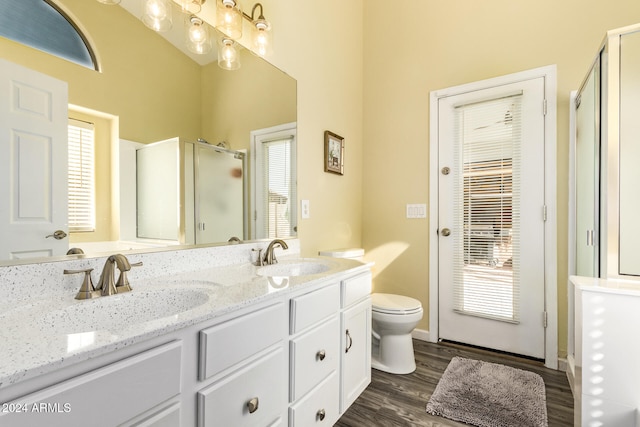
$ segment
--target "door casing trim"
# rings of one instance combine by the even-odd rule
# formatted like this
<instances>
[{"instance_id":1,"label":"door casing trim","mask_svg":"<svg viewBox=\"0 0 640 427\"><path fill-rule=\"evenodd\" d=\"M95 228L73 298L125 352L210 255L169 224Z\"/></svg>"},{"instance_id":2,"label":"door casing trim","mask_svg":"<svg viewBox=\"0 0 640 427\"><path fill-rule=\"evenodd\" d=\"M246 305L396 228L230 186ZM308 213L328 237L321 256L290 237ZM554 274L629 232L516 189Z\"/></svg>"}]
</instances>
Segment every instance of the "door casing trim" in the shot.
<instances>
[{"instance_id":1,"label":"door casing trim","mask_svg":"<svg viewBox=\"0 0 640 427\"><path fill-rule=\"evenodd\" d=\"M447 88L430 92L430 145L429 200L430 204L429 229L429 340L436 343L439 339L438 308L438 229L439 225L438 208L438 160L439 156L438 143L438 122L439 116L438 99L465 93L543 77L546 108L544 135L545 186L544 193L546 211L544 255L545 269L544 303L547 316L547 326L545 330L545 366L554 369L558 368L558 320L557 275L557 204L556 199L557 185L557 69L556 64L498 77Z\"/></svg>"}]
</instances>

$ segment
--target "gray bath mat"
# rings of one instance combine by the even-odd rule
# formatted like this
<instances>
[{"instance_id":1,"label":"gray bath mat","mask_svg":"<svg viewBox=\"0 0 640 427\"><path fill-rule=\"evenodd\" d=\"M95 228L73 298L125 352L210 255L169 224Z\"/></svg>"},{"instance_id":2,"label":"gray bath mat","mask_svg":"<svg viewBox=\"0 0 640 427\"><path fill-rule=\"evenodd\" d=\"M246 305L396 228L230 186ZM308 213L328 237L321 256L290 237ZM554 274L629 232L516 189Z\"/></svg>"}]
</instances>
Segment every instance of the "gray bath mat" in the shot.
<instances>
[{"instance_id":1,"label":"gray bath mat","mask_svg":"<svg viewBox=\"0 0 640 427\"><path fill-rule=\"evenodd\" d=\"M454 356L437 385L426 407L428 413L480 427L548 427L545 388L543 380L538 374L502 365L458 357Z\"/></svg>"}]
</instances>

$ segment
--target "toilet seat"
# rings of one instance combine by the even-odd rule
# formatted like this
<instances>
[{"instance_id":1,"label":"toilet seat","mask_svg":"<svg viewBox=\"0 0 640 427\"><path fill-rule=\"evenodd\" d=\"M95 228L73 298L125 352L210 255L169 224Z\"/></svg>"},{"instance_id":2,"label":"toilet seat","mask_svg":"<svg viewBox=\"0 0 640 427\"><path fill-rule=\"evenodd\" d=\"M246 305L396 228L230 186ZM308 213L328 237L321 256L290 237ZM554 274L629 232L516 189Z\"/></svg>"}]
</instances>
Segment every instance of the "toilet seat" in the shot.
<instances>
[{"instance_id":1,"label":"toilet seat","mask_svg":"<svg viewBox=\"0 0 640 427\"><path fill-rule=\"evenodd\" d=\"M413 298L392 294L375 293L371 295L372 307L372 311L379 313L398 315L406 315L418 313L422 311L421 302Z\"/></svg>"}]
</instances>

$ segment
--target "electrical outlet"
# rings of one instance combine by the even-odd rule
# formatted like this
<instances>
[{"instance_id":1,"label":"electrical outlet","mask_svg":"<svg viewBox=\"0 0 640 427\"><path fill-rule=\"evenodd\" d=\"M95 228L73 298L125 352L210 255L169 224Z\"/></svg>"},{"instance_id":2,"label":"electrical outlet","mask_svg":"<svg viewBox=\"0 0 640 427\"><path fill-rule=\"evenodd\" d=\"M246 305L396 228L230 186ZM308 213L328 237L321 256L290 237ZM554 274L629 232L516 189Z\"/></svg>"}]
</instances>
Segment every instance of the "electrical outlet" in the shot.
<instances>
[{"instance_id":1,"label":"electrical outlet","mask_svg":"<svg viewBox=\"0 0 640 427\"><path fill-rule=\"evenodd\" d=\"M304 219L309 219L310 217L310 204L309 200L301 200L301 217Z\"/></svg>"}]
</instances>

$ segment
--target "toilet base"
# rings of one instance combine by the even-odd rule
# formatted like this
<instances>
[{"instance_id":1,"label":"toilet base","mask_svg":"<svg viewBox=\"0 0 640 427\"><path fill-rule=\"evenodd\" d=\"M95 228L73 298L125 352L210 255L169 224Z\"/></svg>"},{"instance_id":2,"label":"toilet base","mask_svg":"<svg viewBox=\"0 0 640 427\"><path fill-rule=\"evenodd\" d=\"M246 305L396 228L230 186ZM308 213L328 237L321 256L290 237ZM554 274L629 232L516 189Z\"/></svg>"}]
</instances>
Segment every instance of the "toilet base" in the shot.
<instances>
[{"instance_id":1,"label":"toilet base","mask_svg":"<svg viewBox=\"0 0 640 427\"><path fill-rule=\"evenodd\" d=\"M372 368L382 371L394 374L410 374L416 370L415 357L411 333L404 335L387 335L378 339L374 336L372 340Z\"/></svg>"}]
</instances>

